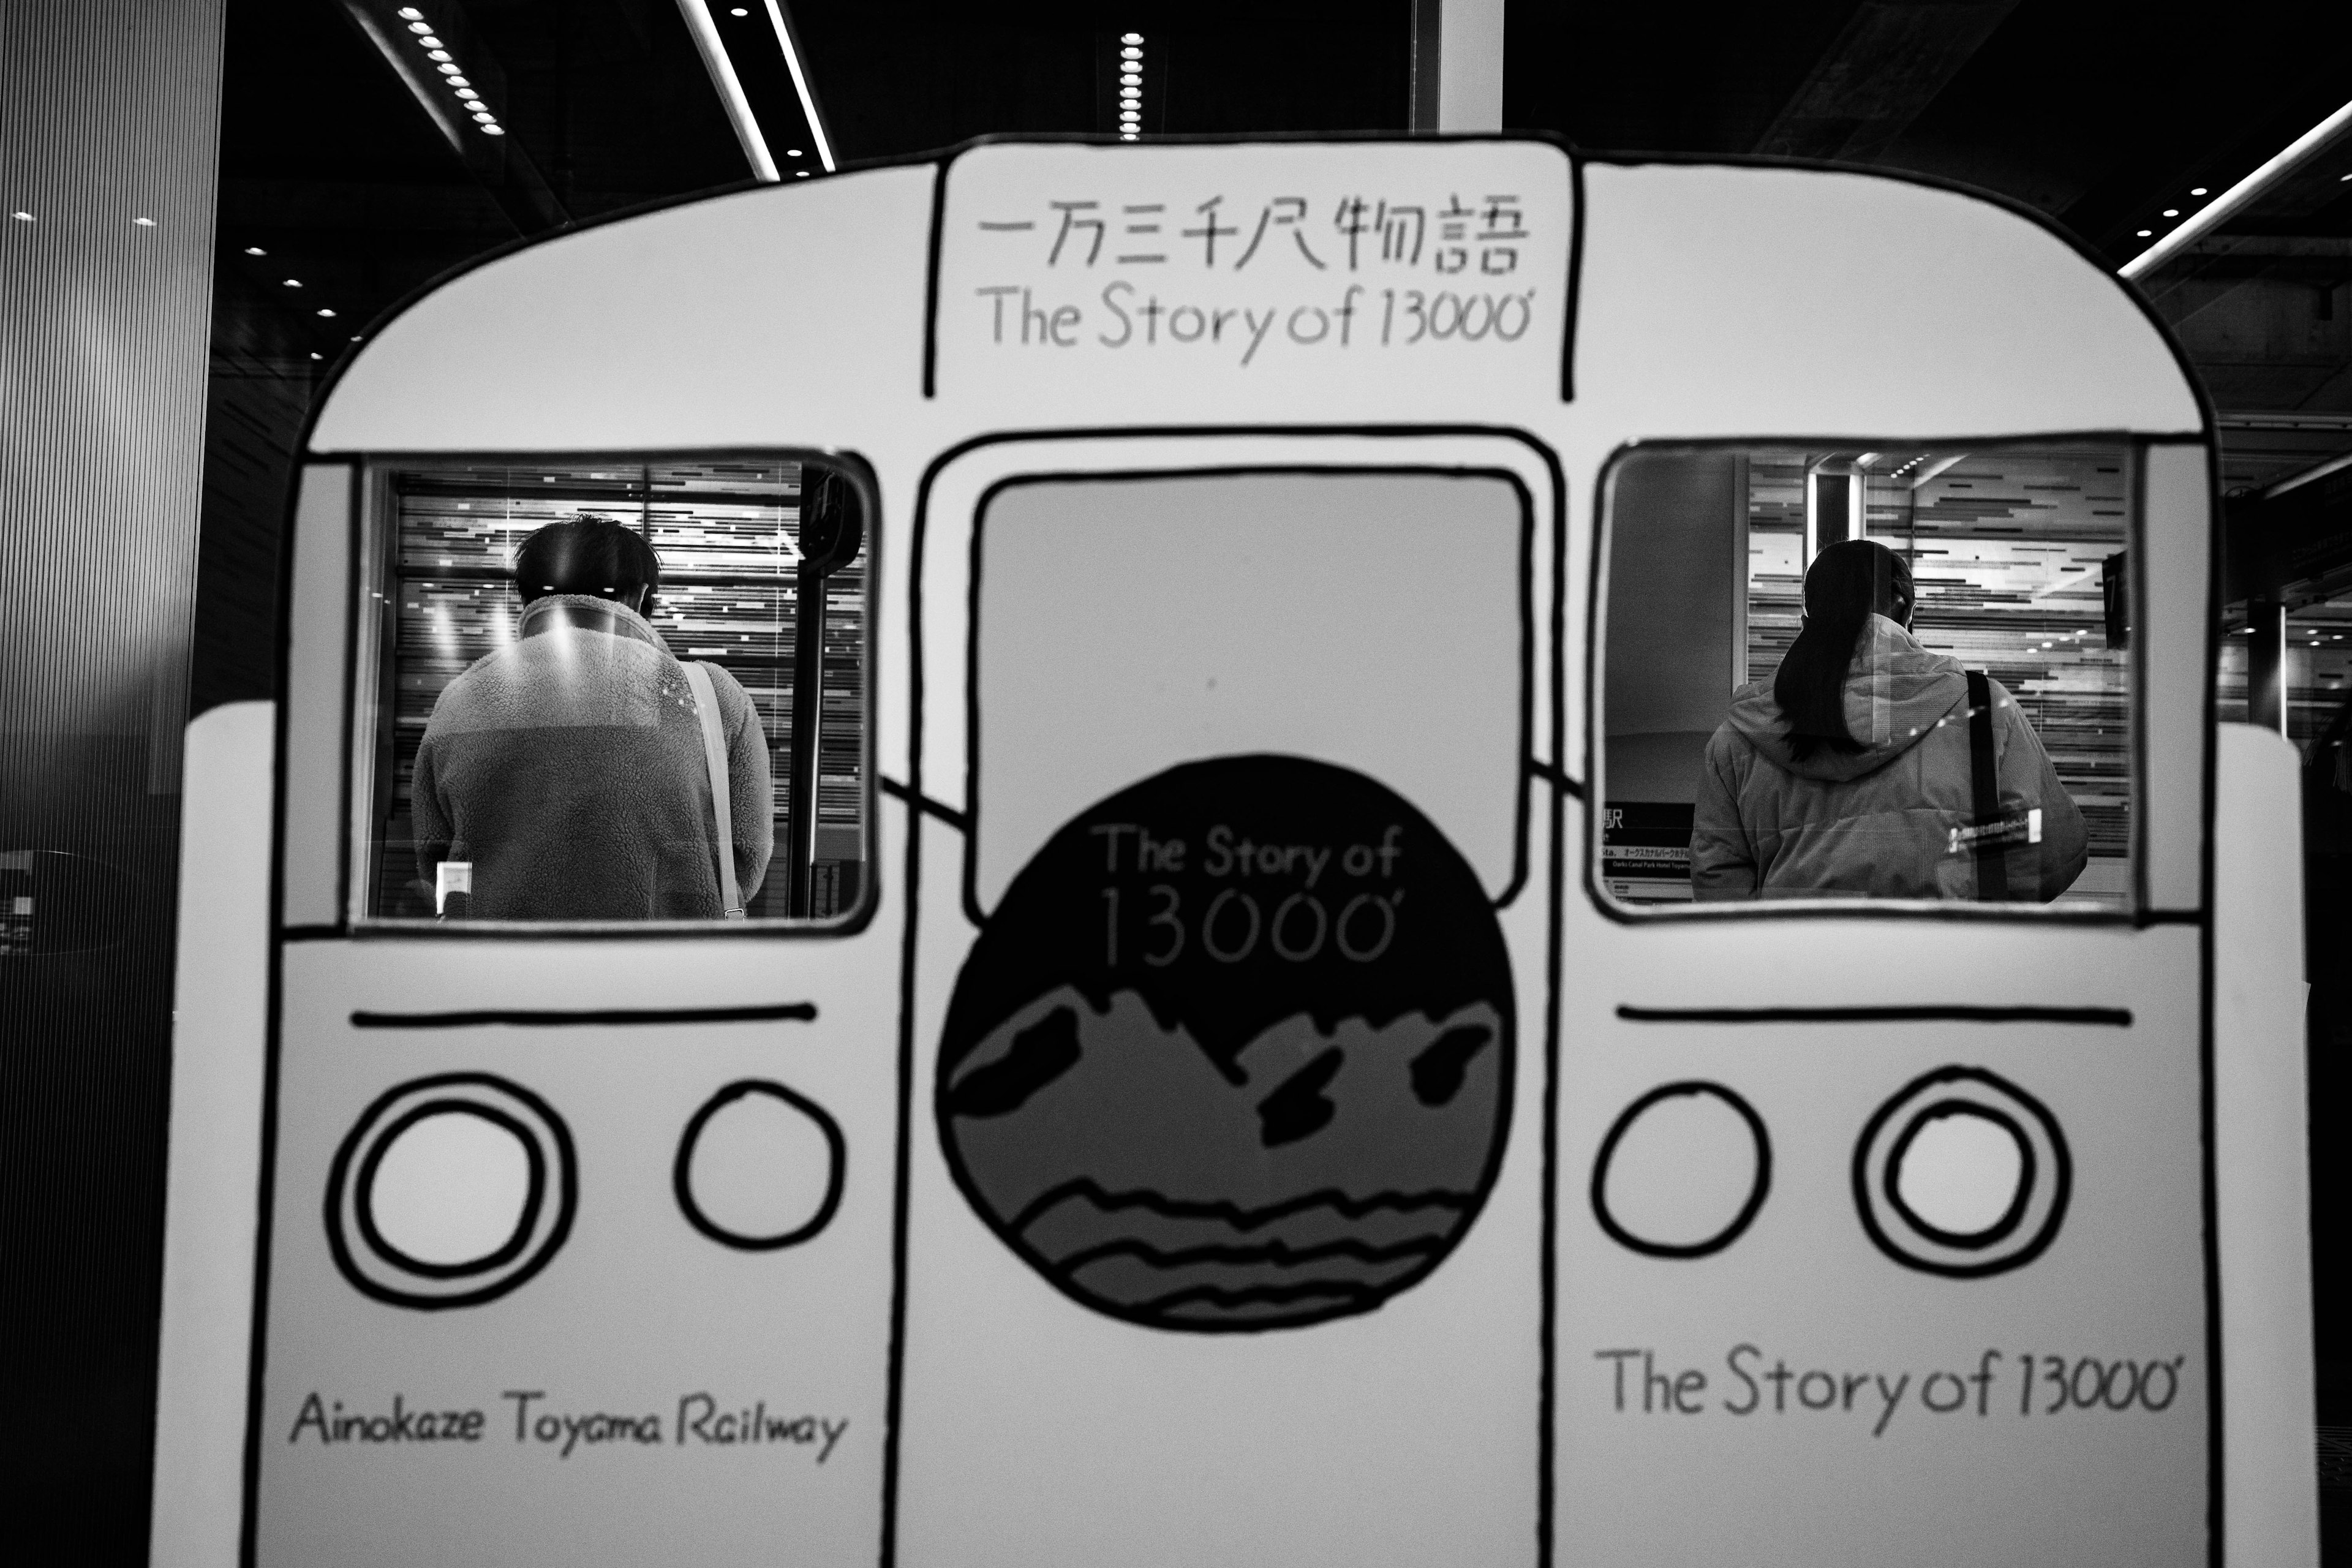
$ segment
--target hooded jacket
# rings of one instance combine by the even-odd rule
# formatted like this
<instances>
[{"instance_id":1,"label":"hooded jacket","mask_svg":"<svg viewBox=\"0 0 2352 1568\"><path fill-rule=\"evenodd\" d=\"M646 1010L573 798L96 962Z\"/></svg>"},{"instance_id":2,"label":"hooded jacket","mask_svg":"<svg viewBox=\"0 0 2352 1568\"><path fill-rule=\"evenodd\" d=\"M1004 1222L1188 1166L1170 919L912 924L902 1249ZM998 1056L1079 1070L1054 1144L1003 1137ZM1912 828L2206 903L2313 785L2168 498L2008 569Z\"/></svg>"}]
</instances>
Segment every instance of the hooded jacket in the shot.
<instances>
[{"instance_id":1,"label":"hooded jacket","mask_svg":"<svg viewBox=\"0 0 2352 1568\"><path fill-rule=\"evenodd\" d=\"M547 595L525 607L515 642L475 662L440 695L415 760L413 804L418 868L429 884L443 859L472 863L471 918L508 920L667 920L722 918L712 797L699 717L684 668L646 620L625 606L591 595ZM773 801L766 738L752 701L730 674L709 665L727 746L734 855L740 896L748 902L761 882L773 846Z\"/></svg>"},{"instance_id":2,"label":"hooded jacket","mask_svg":"<svg viewBox=\"0 0 2352 1568\"><path fill-rule=\"evenodd\" d=\"M1960 661L1928 651L1894 620L1873 614L1858 639L1844 687L1843 719L1861 751L1849 754L1821 746L1801 763L1789 753L1787 723L1768 680L1742 687L1707 747L1695 810L1690 873L1696 899L1866 897L1948 900L1977 899L1977 859L1968 847L1952 853L1952 829L1975 822L1968 682ZM1997 782L2003 817L2040 811L2040 841L2014 843L2005 851L2011 899L2048 900L2065 891L2085 865L2087 837L2083 820L2030 725L2005 687L1990 680Z\"/></svg>"}]
</instances>

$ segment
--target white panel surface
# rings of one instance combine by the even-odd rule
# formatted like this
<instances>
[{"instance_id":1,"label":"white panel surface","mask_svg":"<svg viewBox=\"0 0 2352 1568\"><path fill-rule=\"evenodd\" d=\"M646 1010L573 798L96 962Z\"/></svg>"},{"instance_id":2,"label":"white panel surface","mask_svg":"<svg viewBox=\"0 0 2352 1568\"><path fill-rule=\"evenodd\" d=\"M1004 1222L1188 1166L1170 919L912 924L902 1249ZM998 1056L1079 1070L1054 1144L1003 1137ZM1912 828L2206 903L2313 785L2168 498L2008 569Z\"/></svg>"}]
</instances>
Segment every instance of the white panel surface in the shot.
<instances>
[{"instance_id":1,"label":"white panel surface","mask_svg":"<svg viewBox=\"0 0 2352 1568\"><path fill-rule=\"evenodd\" d=\"M1056 828L1097 800L1170 765L1200 757L1264 752L1321 758L1382 778L1433 817L1499 900L1514 882L1526 740L1512 693L1524 688L1521 603L1528 521L1520 491L1502 477L1411 473L1239 475L1111 483L1041 481L999 490L982 518L978 611L978 802L974 894L985 910ZM1446 549L1427 550L1427 533L1442 519Z\"/></svg>"},{"instance_id":2,"label":"white panel surface","mask_svg":"<svg viewBox=\"0 0 2352 1568\"><path fill-rule=\"evenodd\" d=\"M1577 397L1606 402L1608 417L1637 434L1958 436L2084 430L2196 431L2201 419L2182 368L2124 287L2046 230L1981 198L1857 174L1726 167L1592 164L1584 169L1585 231L1575 363Z\"/></svg>"},{"instance_id":3,"label":"white panel surface","mask_svg":"<svg viewBox=\"0 0 2352 1568\"><path fill-rule=\"evenodd\" d=\"M151 1541L152 1562L173 1568L226 1568L236 1562L240 1523L244 1420L253 1296L254 1197L258 1183L267 1023L268 859L275 706L246 701L211 710L190 724L186 739L165 1239Z\"/></svg>"},{"instance_id":4,"label":"white panel surface","mask_svg":"<svg viewBox=\"0 0 2352 1568\"><path fill-rule=\"evenodd\" d=\"M335 386L312 436L314 450L592 450L619 447L707 447L761 443L838 444L914 397L919 385L923 289L932 170L917 165L748 192L604 225L500 258L451 281L384 327Z\"/></svg>"},{"instance_id":5,"label":"white panel surface","mask_svg":"<svg viewBox=\"0 0 2352 1568\"><path fill-rule=\"evenodd\" d=\"M2227 1560L2241 1568L2312 1568L2319 1552L2312 1405L2314 1376L2305 1036L2301 863L2294 830L2300 816L2296 750L2273 731L2227 723L2218 732L2214 912L2214 1111L2226 1387L2224 1436Z\"/></svg>"}]
</instances>

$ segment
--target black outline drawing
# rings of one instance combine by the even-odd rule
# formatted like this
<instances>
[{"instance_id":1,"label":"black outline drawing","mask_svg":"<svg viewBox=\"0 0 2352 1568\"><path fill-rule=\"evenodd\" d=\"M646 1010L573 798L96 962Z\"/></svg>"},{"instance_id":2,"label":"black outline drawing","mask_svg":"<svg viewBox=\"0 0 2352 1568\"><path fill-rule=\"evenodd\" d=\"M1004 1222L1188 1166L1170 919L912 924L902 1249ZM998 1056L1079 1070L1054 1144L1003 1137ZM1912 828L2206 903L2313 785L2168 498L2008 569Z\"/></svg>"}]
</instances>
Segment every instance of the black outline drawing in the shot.
<instances>
[{"instance_id":1,"label":"black outline drawing","mask_svg":"<svg viewBox=\"0 0 2352 1568\"><path fill-rule=\"evenodd\" d=\"M1958 1280L1986 1278L2023 1268L2041 1257L2054 1241L2064 1221L2072 1193L2073 1170L2070 1152L2060 1123L2043 1104L2018 1085L1985 1068L1956 1066L1935 1069L1908 1082L1873 1113L1857 1140L1852 1165L1852 1186L1858 1217L1875 1247L1905 1268ZM2017 1138L2022 1154L2017 1192L2004 1218L1985 1232L1961 1237L1918 1224L1895 1192L1900 1155L1926 1123L1957 1113L1977 1114L2003 1126ZM2042 1215L2014 1246L2006 1247L2038 1206ZM1931 1249L1990 1255L1957 1262ZM1948 1092L1958 1086L1972 1086L1982 1100ZM2049 1173L2046 1205L2039 1173L2046 1163ZM1886 1130L1898 1115L1906 1120L1890 1141Z\"/></svg>"},{"instance_id":2,"label":"black outline drawing","mask_svg":"<svg viewBox=\"0 0 2352 1568\"><path fill-rule=\"evenodd\" d=\"M421 1310L438 1310L488 1303L518 1289L544 1268L568 1238L577 1204L576 1162L571 1134L562 1117L544 1100L518 1083L486 1072L456 1072L407 1080L383 1091L362 1112L337 1149L325 1184L323 1217L329 1247L338 1269L355 1289L382 1303ZM367 1205L383 1149L402 1131L427 1115L460 1111L478 1116L517 1135L530 1153L530 1183L523 1216L508 1242L489 1255L456 1265L430 1265L408 1258L381 1237ZM382 1268L425 1283L491 1276L472 1289L448 1292L389 1284L362 1264L347 1229L358 1229L357 1242ZM556 1204L552 1220L542 1227L546 1173L551 1165L555 1174ZM444 1092L470 1089L479 1099Z\"/></svg>"},{"instance_id":3,"label":"black outline drawing","mask_svg":"<svg viewBox=\"0 0 2352 1568\"><path fill-rule=\"evenodd\" d=\"M846 1145L837 1121L817 1102L772 1079L742 1079L722 1087L694 1113L683 1130L673 1165L672 1181L674 1195L686 1219L701 1235L720 1245L742 1251L777 1251L812 1239L827 1226L837 1210L845 1183ZM693 1155L703 1130L716 1112L754 1093L778 1099L812 1119L827 1142L829 1164L825 1194L810 1219L798 1227L773 1237L747 1237L719 1226L704 1213L692 1190L691 1171Z\"/></svg>"},{"instance_id":4,"label":"black outline drawing","mask_svg":"<svg viewBox=\"0 0 2352 1568\"><path fill-rule=\"evenodd\" d=\"M2150 910L2144 872L2147 861L2145 740L2150 695L2145 671L2148 638L2138 637L2131 649L2131 868L2133 907L2127 910L2062 909L2033 902L1981 903L1963 900L1738 900L1661 906L1623 904L1601 887L1599 814L1587 813L1584 881L1588 898L1607 918L1619 924L1704 922L1731 920L1916 919L1941 921L2001 921L2135 928L2179 921L2180 912ZM1601 701L1612 486L1622 463L1635 453L1696 453L1790 447L1868 448L1920 445L1921 437L1861 437L1818 432L1809 435L1639 439L1622 442L1603 460L1595 476L1588 597L1585 730L1587 785L1605 748ZM2153 437L2107 430L1932 439L1937 451L2000 451L2087 445L2111 446L2135 473L2126 541L2133 560L2144 560L2147 545L2144 486L2136 479L2152 446L2202 446L2210 437ZM2210 834L2212 747L2209 723L2206 748L2205 819ZM2208 909L2201 905L2191 921L2205 924ZM2213 685L2209 676L2205 699L2210 713Z\"/></svg>"},{"instance_id":5,"label":"black outline drawing","mask_svg":"<svg viewBox=\"0 0 2352 1568\"><path fill-rule=\"evenodd\" d=\"M1520 504L1519 593L1520 645L1518 700L1520 755L1531 759L1534 746L1534 551L1537 524L1535 500L1519 474L1507 468L1433 463L1344 461L1318 464L1292 460L1263 464L1224 463L1189 468L1152 468L1092 470L1045 469L1002 477L990 482L976 499L969 544L965 666L965 805L961 826L968 836L960 891L966 918L978 927L987 923L975 892L980 820L980 699L981 600L985 530L993 501L1003 491L1032 485L1276 476L1299 477L1429 475L1449 478L1499 479L1510 486ZM1508 882L1490 900L1496 909L1508 907L1527 887L1530 790L1523 780L1515 788L1512 869ZM1550 454L1525 433L1508 432L1550 458Z\"/></svg>"},{"instance_id":6,"label":"black outline drawing","mask_svg":"<svg viewBox=\"0 0 2352 1568\"><path fill-rule=\"evenodd\" d=\"M1221 1336L1284 1333L1370 1312L1423 1284L1459 1247L1485 1211L1500 1177L1517 1100L1520 1054L1518 987L1496 903L1486 900L1507 989L1502 996L1482 998L1498 1017L1495 1044L1499 1059L1491 1134L1469 1197L1451 1191L1381 1192L1354 1198L1337 1188L1319 1188L1250 1210L1225 1200L1175 1200L1150 1191L1110 1192L1087 1176L1066 1179L1034 1197L1013 1215L1001 1215L973 1178L954 1130L949 1074L934 1073L932 1119L940 1153L959 1194L995 1239L1054 1290L1089 1312L1142 1328L1172 1333ZM1298 1210L1324 1206L1352 1219L1380 1209L1458 1208L1463 1217L1444 1237L1414 1247L1428 1253L1420 1267L1373 1286L1334 1283L1252 1286L1234 1291L1206 1284L1134 1304L1112 1301L1080 1286L1073 1258L1049 1259L1027 1238L1024 1229L1046 1211L1076 1195L1107 1208L1142 1208L1174 1217L1216 1217L1246 1233ZM1225 1304L1298 1300L1330 1298L1327 1309L1275 1321L1170 1319L1160 1314L1183 1300L1212 1300ZM1273 756L1357 776L1390 795L1418 827L1460 859L1473 885L1485 892L1467 859L1416 806L1370 774L1324 760ZM1266 753L1239 753L1179 763L1113 791L1110 799L1188 766L1258 760ZM1234 1250L1214 1246L1183 1247L1162 1257L1188 1261ZM1104 803L1086 805L1055 832L1049 846ZM984 924L959 962L956 986L985 932ZM1261 1256L1299 1258L1302 1252L1270 1242Z\"/></svg>"},{"instance_id":7,"label":"black outline drawing","mask_svg":"<svg viewBox=\"0 0 2352 1568\"><path fill-rule=\"evenodd\" d=\"M404 1013L356 1010L349 1016L353 1028L422 1029L488 1026L601 1026L771 1021L814 1022L819 1011L813 1002L730 1006L630 1009L504 1009Z\"/></svg>"},{"instance_id":8,"label":"black outline drawing","mask_svg":"<svg viewBox=\"0 0 2352 1568\"><path fill-rule=\"evenodd\" d=\"M339 759L344 810L337 814L337 915L331 925L279 929L283 940L322 940L361 935L370 940L504 941L640 940L650 937L728 938L770 940L835 939L857 934L871 923L879 907L878 876L864 876L854 908L821 921L775 917L753 921L455 921L352 914L350 880L357 850L351 833L352 767L360 706L356 647L368 583L381 576L383 563L366 560L363 549L368 498L389 470L406 465L433 468L491 464L527 468L537 464L636 466L650 460L782 460L826 466L852 482L865 509L864 781L867 825L877 821L880 789L878 740L882 646L887 639L880 587L885 526L878 477L867 458L855 450L785 446L757 447L735 445L703 447L650 447L552 452L499 449L424 452L374 451L352 461L350 562L343 610L346 646L341 698L342 741ZM289 639L291 602L281 595L280 662ZM281 732L275 782L283 799L285 755ZM289 584L291 550L281 551ZM282 695L278 701L281 731L287 708ZM323 402L311 405L314 421Z\"/></svg>"},{"instance_id":9,"label":"black outline drawing","mask_svg":"<svg viewBox=\"0 0 2352 1568\"><path fill-rule=\"evenodd\" d=\"M1619 1005L1614 1015L1623 1021L1648 1023L1769 1024L1789 1023L1865 1023L1958 1021L1989 1023L2043 1022L2074 1025L2131 1027L2134 1014L2127 1008L1964 1005L1664 1008Z\"/></svg>"},{"instance_id":10,"label":"black outline drawing","mask_svg":"<svg viewBox=\"0 0 2352 1568\"><path fill-rule=\"evenodd\" d=\"M1660 1085L1639 1097L1614 1119L1595 1156L1589 1190L1591 1211L1602 1230L1620 1245L1648 1257L1671 1259L1695 1259L1727 1249L1752 1224L1769 1194L1773 1158L1770 1138L1763 1120L1746 1099L1728 1087L1710 1080L1685 1079ZM1605 1197L1607 1174L1619 1142L1645 1111L1666 1099L1708 1095L1727 1104L1744 1120L1754 1141L1756 1166L1748 1194L1732 1219L1714 1236L1697 1243L1669 1244L1649 1241L1626 1229L1611 1212Z\"/></svg>"},{"instance_id":11,"label":"black outline drawing","mask_svg":"<svg viewBox=\"0 0 2352 1568\"><path fill-rule=\"evenodd\" d=\"M348 934L341 928L289 927L284 908L289 706L285 700L293 551L280 551L272 789L274 799L269 846L268 991L237 1561L248 1568L257 1556L261 1431L269 1354L274 1210L285 1037L285 952L289 942ZM1554 548L1550 647L1552 736L1557 755L1529 767L1555 786L1549 791L1550 871L1547 956L1543 1168L1538 1173L1542 1220L1536 1561L1549 1562L1553 1551L1556 1444L1553 1342L1557 1310L1557 1184L1552 1170L1558 1148L1560 937L1567 913L1566 796L1582 797L1580 781L1568 776L1570 737L1565 732L1565 481L1549 447L1534 442L1552 468ZM2198 826L2201 835L2199 906L2191 910L2150 910L2140 897L2140 925L2192 924L2199 931L2198 1074L2205 1351L2207 1354L2207 1560L2219 1568L2224 1555L2223 1364L2214 1167L2213 997L2216 957L2211 910L2212 821L2217 795L2214 734L2218 715L2212 671L2219 642L2221 531L2208 529L2204 671L2204 738ZM2108 262L2048 216L1998 194L1932 175L1822 161L1740 155L1594 154L1547 132L1426 137L1415 141L1545 141L1568 152L1576 182L1570 304L1562 354L1562 389L1570 388L1581 305L1580 274L1588 212L1584 174L1590 165L1787 169L1875 180L1942 191L1983 207L1992 207L2053 238L2123 291L2164 345L2201 414L2199 430L2155 437L2138 442L2143 461L2149 447L2196 445L2205 453L2209 508L2218 517L2220 486L2212 456L2215 423L2210 396L2189 367L2178 338L2147 298L2130 283L2114 279ZM923 813L910 807L899 821L907 835L903 875L906 903L900 937L897 1138L894 1149L888 1363L880 1515L880 1561L896 1562L899 1419L906 1321L908 1194L910 1183L913 1026ZM609 224L713 200L792 200L790 185L769 187L747 179L737 187L665 197L484 252L422 283L370 323L362 335L370 342L393 321L439 292L446 285L519 252ZM311 433L359 351L347 351L330 368L295 445L306 469L342 466L355 491L359 463L351 453L316 454ZM922 691L919 569L909 574L909 603L916 613L909 646L919 656L908 675L914 750L906 801L929 805L919 792ZM973 436L940 453L925 468L919 490L925 496L940 465L962 451L996 440L1057 438L1084 433L1066 429ZM1160 138L1207 146L1287 141L1379 143L1402 141L1396 134ZM929 165L933 167L933 229L941 219L938 194L953 153L856 162L843 170ZM936 245L932 256L925 317L927 353L938 270ZM877 661L883 657L880 605L873 622ZM1329 426L1292 430L1297 434L1350 433ZM988 137L983 142L1042 142L1049 137ZM1586 667L1588 716L1595 711L1590 689L1593 663ZM299 487L289 487L285 510L290 519ZM1233 434L1278 433L1266 426L1243 427ZM1147 430L1096 430L1095 435L1145 435ZM1889 910L1886 918L1916 918L1916 910ZM2135 778L2147 777L2145 759L2136 758ZM919 551L921 518L919 507L913 537ZM1106 137L1059 138L1112 144ZM876 773L884 794L898 794ZM833 932L780 932L774 935L835 934Z\"/></svg>"},{"instance_id":12,"label":"black outline drawing","mask_svg":"<svg viewBox=\"0 0 2352 1568\"><path fill-rule=\"evenodd\" d=\"M1560 152L1567 163L1570 212L1569 250L1565 266L1559 384L1560 403L1571 402L1585 212L1583 168L1589 159L1563 137L1543 131L1507 131L1491 132L1454 132L1402 136L1392 132L1320 132L1154 135L1156 146L1279 145L1298 146L1429 145L1489 142L1543 145ZM936 163L929 230L920 393L925 401L936 399L939 295L948 181L956 162L971 152L994 145L1119 147L1119 139L1100 133L986 133L944 150L908 159L876 160L877 163ZM2046 215L2033 214L2043 227L2055 227ZM415 302L404 300L396 310Z\"/></svg>"}]
</instances>

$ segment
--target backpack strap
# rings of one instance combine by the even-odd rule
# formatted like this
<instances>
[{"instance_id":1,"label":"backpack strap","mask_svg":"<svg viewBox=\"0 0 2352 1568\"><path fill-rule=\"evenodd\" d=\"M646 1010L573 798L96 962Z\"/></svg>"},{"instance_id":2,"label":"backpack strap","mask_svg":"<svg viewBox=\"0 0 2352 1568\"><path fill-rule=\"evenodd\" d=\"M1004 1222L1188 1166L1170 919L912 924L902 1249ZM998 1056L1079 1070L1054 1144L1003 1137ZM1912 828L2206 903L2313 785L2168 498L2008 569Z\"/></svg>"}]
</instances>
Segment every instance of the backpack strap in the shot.
<instances>
[{"instance_id":1,"label":"backpack strap","mask_svg":"<svg viewBox=\"0 0 2352 1568\"><path fill-rule=\"evenodd\" d=\"M1992 700L1989 679L1983 671L1968 670L1973 819L1980 834L1975 845L1979 900L1989 901L2005 900L2009 895L2005 844L1990 830L2001 820L1994 740Z\"/></svg>"},{"instance_id":2,"label":"backpack strap","mask_svg":"<svg viewBox=\"0 0 2352 1568\"><path fill-rule=\"evenodd\" d=\"M682 666L697 706L712 800L719 872L725 918L731 920L746 919L734 864L730 792L727 752L713 682L707 666L690 660Z\"/></svg>"}]
</instances>

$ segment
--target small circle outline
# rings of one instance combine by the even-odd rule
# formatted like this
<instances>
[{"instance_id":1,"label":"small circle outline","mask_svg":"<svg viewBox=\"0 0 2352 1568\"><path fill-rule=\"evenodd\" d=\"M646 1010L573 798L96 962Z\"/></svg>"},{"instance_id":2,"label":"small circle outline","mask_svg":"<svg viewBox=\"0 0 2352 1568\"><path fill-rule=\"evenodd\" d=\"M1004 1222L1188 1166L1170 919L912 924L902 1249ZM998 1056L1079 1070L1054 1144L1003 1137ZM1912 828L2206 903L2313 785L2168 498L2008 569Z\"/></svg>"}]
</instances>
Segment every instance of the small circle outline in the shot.
<instances>
[{"instance_id":1,"label":"small circle outline","mask_svg":"<svg viewBox=\"0 0 2352 1568\"><path fill-rule=\"evenodd\" d=\"M695 1229L709 1239L738 1251L779 1251L809 1240L826 1228L838 1208L845 1184L846 1141L836 1121L821 1104L772 1079L741 1079L721 1087L690 1117L681 1135L673 1167L673 1193L685 1217ZM814 1215L799 1227L774 1237L747 1237L717 1225L702 1209L693 1194L690 1174L694 1152L706 1125L718 1111L754 1093L776 1098L808 1115L824 1134L828 1148L827 1189Z\"/></svg>"},{"instance_id":2,"label":"small circle outline","mask_svg":"<svg viewBox=\"0 0 2352 1568\"><path fill-rule=\"evenodd\" d=\"M1595 1157L1590 1186L1590 1203L1596 1219L1606 1234L1622 1246L1644 1256L1680 1260L1706 1257L1730 1247L1753 1222L1769 1194L1772 1171L1772 1150L1769 1131L1761 1117L1746 1099L1727 1086L1711 1080L1684 1079L1663 1084L1637 1098L1614 1120ZM1716 1235L1695 1244L1667 1244L1653 1242L1626 1230L1610 1212L1605 1195L1606 1176L1619 1143L1643 1111L1669 1098L1709 1095L1728 1105L1748 1124L1757 1152L1757 1168L1748 1198L1730 1222Z\"/></svg>"}]
</instances>

